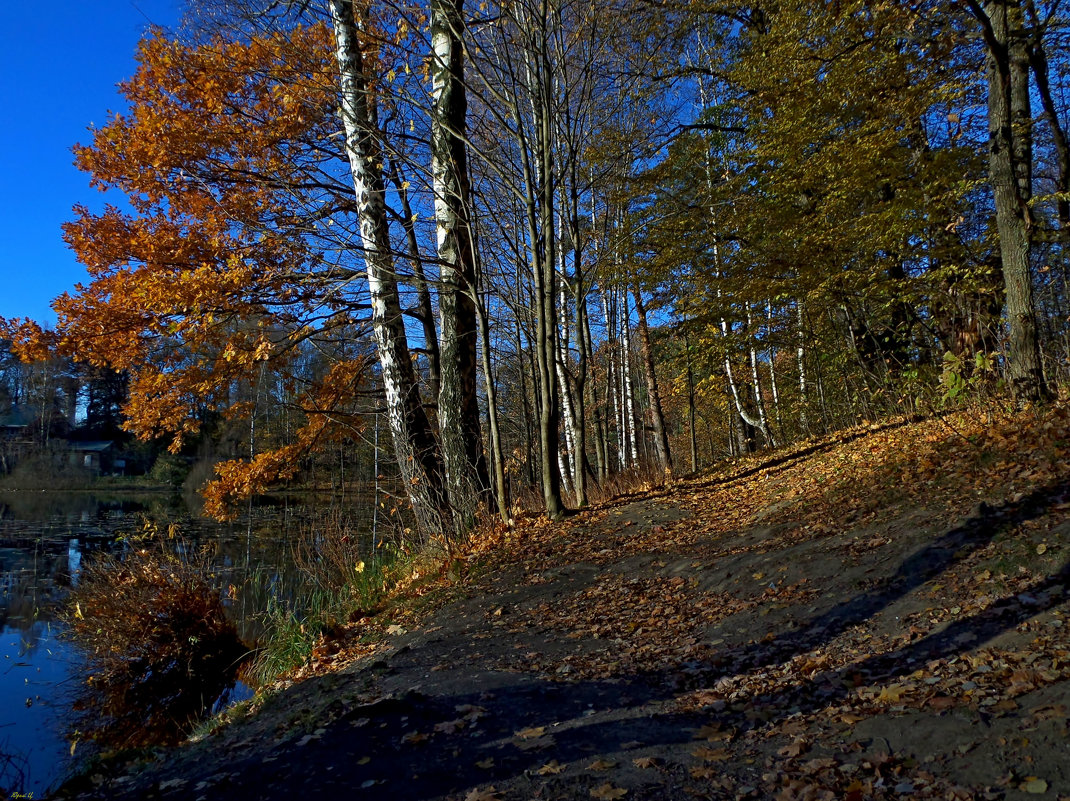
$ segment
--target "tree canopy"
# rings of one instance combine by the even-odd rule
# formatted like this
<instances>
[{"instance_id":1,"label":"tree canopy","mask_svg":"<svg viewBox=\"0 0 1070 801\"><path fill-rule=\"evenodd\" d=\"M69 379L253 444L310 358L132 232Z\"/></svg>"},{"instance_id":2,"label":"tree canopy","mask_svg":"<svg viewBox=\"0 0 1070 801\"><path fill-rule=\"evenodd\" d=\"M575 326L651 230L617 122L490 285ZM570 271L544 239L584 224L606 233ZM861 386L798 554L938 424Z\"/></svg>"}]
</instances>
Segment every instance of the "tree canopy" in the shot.
<instances>
[{"instance_id":1,"label":"tree canopy","mask_svg":"<svg viewBox=\"0 0 1070 801\"><path fill-rule=\"evenodd\" d=\"M406 7L335 1L265 8L233 2L192 16L194 37L154 30L139 46L137 73L119 88L130 106L74 149L77 161L98 187L122 190L128 203L95 213L80 205L64 233L90 279L56 300L54 332L25 321L5 325L24 359L59 354L129 376L125 428L143 438L166 437L176 452L214 416L251 423L287 409L287 425L226 455L208 492L214 508L300 475L303 454L348 442L382 413L394 440L394 464L425 537L464 532L486 508L508 519L512 500L536 485L546 513L556 517L620 471L680 469L687 449L692 469L741 450L777 445L862 419L963 401L963 392L1008 393L1018 404L1043 401L1065 384L1070 156L1065 135L1066 17L1060 6L1013 0L966 3L786 0L773 5L596 3L579 0L520 0L467 7L459 0Z\"/></svg>"}]
</instances>

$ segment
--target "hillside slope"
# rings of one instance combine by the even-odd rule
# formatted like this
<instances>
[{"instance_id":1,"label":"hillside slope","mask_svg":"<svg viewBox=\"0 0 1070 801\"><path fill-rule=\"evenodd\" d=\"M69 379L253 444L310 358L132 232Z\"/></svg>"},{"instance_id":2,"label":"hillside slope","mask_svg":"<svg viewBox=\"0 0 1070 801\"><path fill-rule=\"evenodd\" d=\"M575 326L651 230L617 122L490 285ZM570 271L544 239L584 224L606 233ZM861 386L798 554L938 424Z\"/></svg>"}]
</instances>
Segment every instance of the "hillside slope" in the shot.
<instances>
[{"instance_id":1,"label":"hillside slope","mask_svg":"<svg viewBox=\"0 0 1070 801\"><path fill-rule=\"evenodd\" d=\"M342 647L266 702L258 712L149 766L129 765L127 775L91 775L65 788L67 798L293 799L337 793L372 799L699 799L1070 798L1070 595L1070 412L1058 409L997 419L981 414L872 425L663 487L621 496L556 525L526 518L512 532L494 531L474 543L462 578L436 610L362 621L352 633L384 632L379 646Z\"/></svg>"}]
</instances>

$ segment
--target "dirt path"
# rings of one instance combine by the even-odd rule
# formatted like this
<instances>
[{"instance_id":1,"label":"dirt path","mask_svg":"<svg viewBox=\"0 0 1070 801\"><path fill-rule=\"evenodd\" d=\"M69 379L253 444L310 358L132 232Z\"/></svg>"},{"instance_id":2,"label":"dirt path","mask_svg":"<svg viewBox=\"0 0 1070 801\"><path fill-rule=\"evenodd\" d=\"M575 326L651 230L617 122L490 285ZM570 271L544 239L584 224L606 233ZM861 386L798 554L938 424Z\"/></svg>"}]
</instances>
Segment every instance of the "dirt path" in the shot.
<instances>
[{"instance_id":1,"label":"dirt path","mask_svg":"<svg viewBox=\"0 0 1070 801\"><path fill-rule=\"evenodd\" d=\"M1041 456L1036 446L1004 449L1015 469L989 480L986 456L956 472L940 457L942 445L910 449L903 432L873 429L722 475L614 500L556 527L530 522L470 558L471 574L454 591L457 597L407 631L396 625L380 651L334 673L309 677L277 694L255 715L140 771L119 776L91 775L67 789L68 798L297 799L343 796L374 799L663 799L1070 798L1070 596L1070 482L1061 470L1059 450ZM855 459L851 454L887 452L890 437L904 439L898 460ZM905 470L918 492L894 481ZM939 476L926 485L926 459Z\"/></svg>"}]
</instances>

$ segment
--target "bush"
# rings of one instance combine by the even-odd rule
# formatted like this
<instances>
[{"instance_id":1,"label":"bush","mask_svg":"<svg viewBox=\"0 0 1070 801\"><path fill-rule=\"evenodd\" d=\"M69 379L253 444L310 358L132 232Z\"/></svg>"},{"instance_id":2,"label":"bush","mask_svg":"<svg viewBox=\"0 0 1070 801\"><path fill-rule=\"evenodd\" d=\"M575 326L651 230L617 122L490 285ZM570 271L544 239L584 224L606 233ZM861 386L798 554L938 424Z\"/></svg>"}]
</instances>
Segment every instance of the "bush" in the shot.
<instances>
[{"instance_id":1,"label":"bush","mask_svg":"<svg viewBox=\"0 0 1070 801\"><path fill-rule=\"evenodd\" d=\"M165 451L158 456L149 473L150 479L174 487L181 486L190 472L190 465L188 460L184 457Z\"/></svg>"},{"instance_id":2,"label":"bush","mask_svg":"<svg viewBox=\"0 0 1070 801\"><path fill-rule=\"evenodd\" d=\"M83 570L78 587L73 589L63 618L69 627L65 634L84 650L88 661L88 677L76 707L84 712L79 721L82 736L119 748L178 742L189 727L211 710L212 703L233 685L239 664L247 651L225 614L220 593L207 581L208 563L198 560L184 561L159 544L146 547L139 544L122 558L104 554Z\"/></svg>"},{"instance_id":3,"label":"bush","mask_svg":"<svg viewBox=\"0 0 1070 801\"><path fill-rule=\"evenodd\" d=\"M6 489L17 489L36 490L43 489L58 490L81 489L91 486L95 477L92 472L78 465L71 465L68 460L68 453L62 449L48 449L28 456L18 462L10 473L2 478L0 485Z\"/></svg>"}]
</instances>

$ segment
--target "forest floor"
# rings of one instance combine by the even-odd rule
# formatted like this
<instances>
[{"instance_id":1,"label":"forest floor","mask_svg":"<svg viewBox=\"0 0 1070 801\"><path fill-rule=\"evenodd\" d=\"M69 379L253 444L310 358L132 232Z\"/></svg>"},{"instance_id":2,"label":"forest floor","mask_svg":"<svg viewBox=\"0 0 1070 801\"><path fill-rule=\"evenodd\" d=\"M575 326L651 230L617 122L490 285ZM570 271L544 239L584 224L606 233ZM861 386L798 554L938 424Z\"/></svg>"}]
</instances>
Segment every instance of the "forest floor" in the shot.
<instances>
[{"instance_id":1,"label":"forest floor","mask_svg":"<svg viewBox=\"0 0 1070 801\"><path fill-rule=\"evenodd\" d=\"M62 791L66 797L120 799L308 799L319 797L477 801L651 799L1070 799L1070 409L1065 406L1009 417L963 413L917 422L893 421L854 429L697 476L615 497L556 525L530 517L479 537L458 566L410 585L407 600L355 625L247 715L158 759L91 771Z\"/></svg>"}]
</instances>

